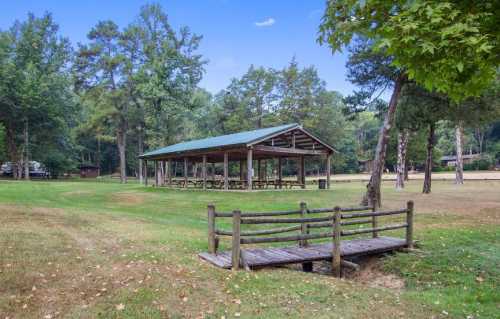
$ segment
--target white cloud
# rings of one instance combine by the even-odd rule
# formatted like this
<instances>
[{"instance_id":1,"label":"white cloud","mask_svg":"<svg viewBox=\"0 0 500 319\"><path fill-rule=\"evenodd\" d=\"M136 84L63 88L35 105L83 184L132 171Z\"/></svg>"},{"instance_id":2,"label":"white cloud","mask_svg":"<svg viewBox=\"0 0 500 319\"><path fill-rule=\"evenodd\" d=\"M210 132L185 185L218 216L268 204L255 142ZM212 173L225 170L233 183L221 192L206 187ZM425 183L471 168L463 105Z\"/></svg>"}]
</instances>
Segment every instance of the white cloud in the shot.
<instances>
[{"instance_id":1,"label":"white cloud","mask_svg":"<svg viewBox=\"0 0 500 319\"><path fill-rule=\"evenodd\" d=\"M273 18L269 18L265 20L260 22L255 22L255 25L258 27L269 27L275 24L276 20Z\"/></svg>"}]
</instances>

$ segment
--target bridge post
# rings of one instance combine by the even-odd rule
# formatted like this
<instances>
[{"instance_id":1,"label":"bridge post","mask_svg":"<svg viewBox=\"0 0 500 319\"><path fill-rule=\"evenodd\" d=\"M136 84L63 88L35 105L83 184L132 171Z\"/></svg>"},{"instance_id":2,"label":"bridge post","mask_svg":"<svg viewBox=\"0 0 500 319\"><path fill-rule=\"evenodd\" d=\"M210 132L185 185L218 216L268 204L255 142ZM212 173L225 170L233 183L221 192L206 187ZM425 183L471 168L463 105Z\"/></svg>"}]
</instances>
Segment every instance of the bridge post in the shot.
<instances>
[{"instance_id":1,"label":"bridge post","mask_svg":"<svg viewBox=\"0 0 500 319\"><path fill-rule=\"evenodd\" d=\"M216 228L215 221L216 216L215 215L215 206L213 205L208 205L208 252L211 253L216 253L217 251L215 228Z\"/></svg>"},{"instance_id":2,"label":"bridge post","mask_svg":"<svg viewBox=\"0 0 500 319\"><path fill-rule=\"evenodd\" d=\"M341 246L340 248L341 242L341 208L337 206L332 210L334 211L333 232L334 235L333 240L332 264L333 274L337 277L341 277Z\"/></svg>"},{"instance_id":3,"label":"bridge post","mask_svg":"<svg viewBox=\"0 0 500 319\"><path fill-rule=\"evenodd\" d=\"M375 229L378 227L378 223L377 216L372 216L372 228ZM372 212L374 212L376 211L378 206L377 201L378 200L374 199L372 205ZM372 236L372 238L376 238L378 237L378 233L377 231L373 231Z\"/></svg>"},{"instance_id":4,"label":"bridge post","mask_svg":"<svg viewBox=\"0 0 500 319\"><path fill-rule=\"evenodd\" d=\"M233 211L233 218L232 241L232 270L237 270L239 269L240 259L240 240L241 218L241 211L237 210Z\"/></svg>"},{"instance_id":5,"label":"bridge post","mask_svg":"<svg viewBox=\"0 0 500 319\"><path fill-rule=\"evenodd\" d=\"M406 223L407 223L406 236L406 244L409 249L413 248L413 218L414 202L412 201L408 201L407 204Z\"/></svg>"},{"instance_id":6,"label":"bridge post","mask_svg":"<svg viewBox=\"0 0 500 319\"><path fill-rule=\"evenodd\" d=\"M307 204L305 202L301 202L300 205L301 217L303 218L307 217L308 212L307 208ZM306 262L302 263L302 268L304 272L312 272L313 270L313 263L311 262ZM305 235L309 234L309 225L306 223L301 223L301 235ZM307 239L305 239L299 241L299 246L302 247L307 247L308 243Z\"/></svg>"}]
</instances>

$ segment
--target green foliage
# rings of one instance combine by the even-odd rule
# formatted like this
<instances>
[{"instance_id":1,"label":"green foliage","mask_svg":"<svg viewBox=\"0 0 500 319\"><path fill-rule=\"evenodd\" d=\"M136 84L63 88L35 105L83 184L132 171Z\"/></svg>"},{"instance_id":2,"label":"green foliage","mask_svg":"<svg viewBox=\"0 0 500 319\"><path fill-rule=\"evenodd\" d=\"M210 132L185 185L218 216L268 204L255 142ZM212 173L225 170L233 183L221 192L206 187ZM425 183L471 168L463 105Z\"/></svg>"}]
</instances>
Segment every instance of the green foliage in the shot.
<instances>
[{"instance_id":1,"label":"green foliage","mask_svg":"<svg viewBox=\"0 0 500 319\"><path fill-rule=\"evenodd\" d=\"M483 158L476 160L472 161L474 162L464 164L464 171L481 170L489 170L494 165L494 161L491 158L487 157L483 157Z\"/></svg>"},{"instance_id":2,"label":"green foliage","mask_svg":"<svg viewBox=\"0 0 500 319\"><path fill-rule=\"evenodd\" d=\"M39 18L30 13L27 20L22 22L17 22L7 31L0 32L0 93L0 122L6 129L5 137L9 160L16 162L20 159L24 150L28 147L30 159L40 160L49 148L58 148L65 151L69 150L71 146L71 141L61 142L60 136L69 135L69 130L73 123L74 105L74 97L71 89L68 68L71 51L69 41L59 35L58 28L49 13ZM24 132L25 128L29 136L29 146L24 139Z\"/></svg>"},{"instance_id":3,"label":"green foliage","mask_svg":"<svg viewBox=\"0 0 500 319\"><path fill-rule=\"evenodd\" d=\"M413 80L430 91L443 92L455 101L460 101L470 96L477 96L492 83L496 73L499 52L497 23L498 19L498 7L490 2L478 2L406 1L357 1L343 0L328 2L320 29L319 43L326 43L335 51L339 51L358 37L369 39L385 56L392 57L392 64L403 71L409 79Z\"/></svg>"},{"instance_id":4,"label":"green foliage","mask_svg":"<svg viewBox=\"0 0 500 319\"><path fill-rule=\"evenodd\" d=\"M0 163L4 162L7 158L7 155L5 141L6 138L5 133L5 129L3 125L4 124L0 124Z\"/></svg>"},{"instance_id":5,"label":"green foliage","mask_svg":"<svg viewBox=\"0 0 500 319\"><path fill-rule=\"evenodd\" d=\"M83 143L81 151L93 151L97 163L99 143L115 141L119 149L126 149L119 153L121 160L120 167L127 166L130 172L136 172L133 168L137 167L137 154L144 152L144 145L153 148L176 142L189 135L189 126L186 122L190 117L190 113L197 104L193 102L193 93L202 76L204 62L199 54L195 54L202 37L191 33L188 27L181 27L178 32L171 27L166 14L158 4L144 5L136 20L122 30L112 21L99 22L88 34L89 44L80 45L73 68L77 88L81 94L82 104L84 108L82 123L78 131L78 137ZM133 152L126 152L127 145L133 143L138 145Z\"/></svg>"},{"instance_id":6,"label":"green foliage","mask_svg":"<svg viewBox=\"0 0 500 319\"><path fill-rule=\"evenodd\" d=\"M498 19L492 9L493 5L488 6L478 5L465 6L452 2L430 1L415 1L405 6L399 14L391 16L381 28L381 39L378 43L387 50L387 54L394 56L393 64L407 70L408 78L422 85L429 91L435 90L446 94L455 101L460 101L470 96L479 96L492 82L495 77L498 63L497 32L486 25L492 19Z\"/></svg>"}]
</instances>

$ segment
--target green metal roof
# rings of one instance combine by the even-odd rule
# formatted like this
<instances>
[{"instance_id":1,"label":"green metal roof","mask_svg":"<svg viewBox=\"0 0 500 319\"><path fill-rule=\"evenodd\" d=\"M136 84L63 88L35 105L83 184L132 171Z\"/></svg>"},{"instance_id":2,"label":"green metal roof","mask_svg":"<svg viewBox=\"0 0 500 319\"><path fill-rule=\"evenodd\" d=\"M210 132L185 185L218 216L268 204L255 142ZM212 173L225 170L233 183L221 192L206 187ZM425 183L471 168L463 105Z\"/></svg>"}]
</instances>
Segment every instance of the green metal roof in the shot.
<instances>
[{"instance_id":1,"label":"green metal roof","mask_svg":"<svg viewBox=\"0 0 500 319\"><path fill-rule=\"evenodd\" d=\"M260 129L213 137L212 137L184 142L157 149L143 154L138 157L143 158L147 158L175 153L179 153L191 151L233 146L250 144L255 141L286 131L290 129L300 127L299 124L295 123L273 127Z\"/></svg>"}]
</instances>

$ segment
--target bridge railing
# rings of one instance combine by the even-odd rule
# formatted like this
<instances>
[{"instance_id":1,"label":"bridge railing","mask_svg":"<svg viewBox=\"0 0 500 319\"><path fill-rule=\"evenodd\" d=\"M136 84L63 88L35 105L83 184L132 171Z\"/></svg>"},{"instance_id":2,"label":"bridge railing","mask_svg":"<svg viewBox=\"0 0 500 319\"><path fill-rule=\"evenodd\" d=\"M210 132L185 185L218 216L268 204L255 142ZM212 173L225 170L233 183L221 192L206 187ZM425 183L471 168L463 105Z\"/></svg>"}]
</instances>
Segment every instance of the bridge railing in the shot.
<instances>
[{"instance_id":1,"label":"bridge railing","mask_svg":"<svg viewBox=\"0 0 500 319\"><path fill-rule=\"evenodd\" d=\"M241 245L248 244L255 244L297 241L300 247L307 247L310 240L332 238L333 242L333 268L335 273L340 273L340 244L343 237L371 233L374 238L378 237L380 232L404 228L406 229L406 247L413 248L413 201L408 201L406 207L398 210L376 210L371 206L349 207L340 207L308 209L307 204L302 202L297 210L262 212L243 212L236 210L229 212L217 212L214 205L208 205L208 247L210 253L216 254L218 249L220 236L230 236L232 243L232 269L238 269L241 265L245 266L245 260ZM407 215L404 223L379 226L379 216ZM224 230L216 227L216 218L232 218L232 231ZM242 231L242 225L277 225L272 228ZM349 226L371 224L370 228L354 228ZM277 236L265 236L270 235L290 233L291 231L296 233ZM321 229L316 232L311 232L312 229ZM300 215L300 217L290 217L290 215ZM324 215L316 218L314 214Z\"/></svg>"}]
</instances>

